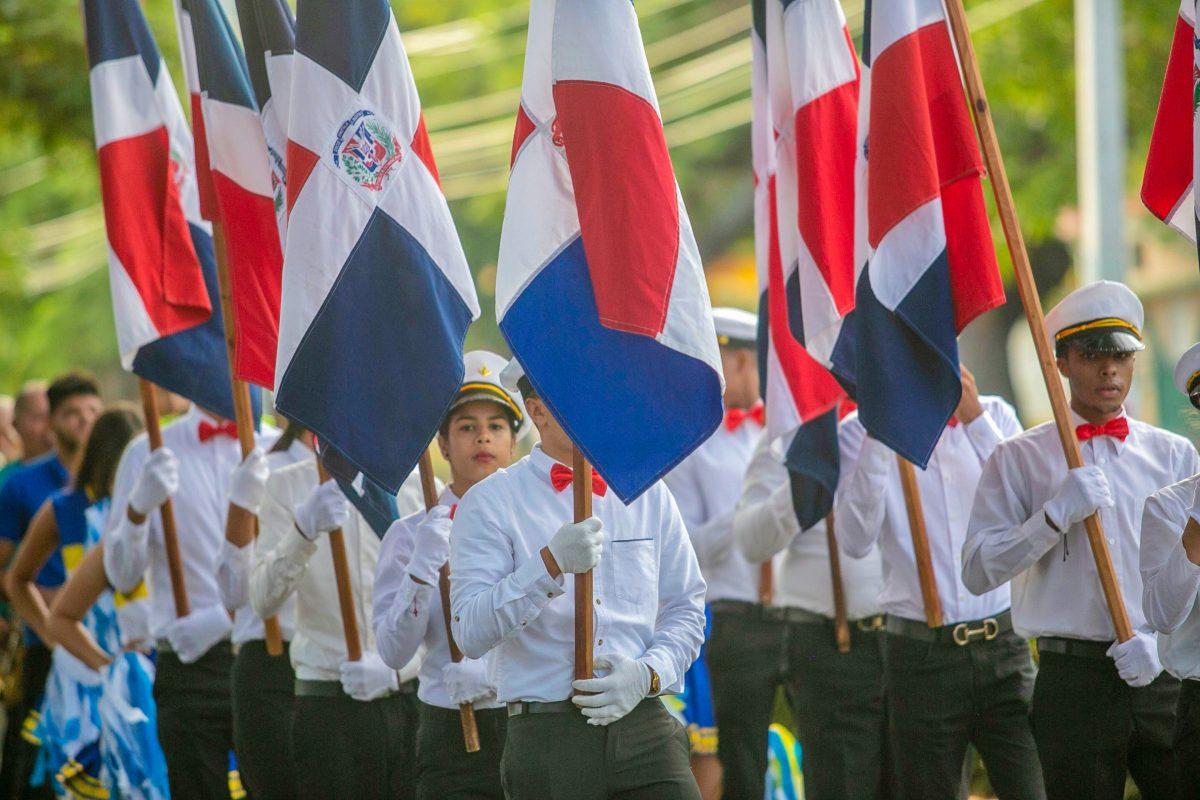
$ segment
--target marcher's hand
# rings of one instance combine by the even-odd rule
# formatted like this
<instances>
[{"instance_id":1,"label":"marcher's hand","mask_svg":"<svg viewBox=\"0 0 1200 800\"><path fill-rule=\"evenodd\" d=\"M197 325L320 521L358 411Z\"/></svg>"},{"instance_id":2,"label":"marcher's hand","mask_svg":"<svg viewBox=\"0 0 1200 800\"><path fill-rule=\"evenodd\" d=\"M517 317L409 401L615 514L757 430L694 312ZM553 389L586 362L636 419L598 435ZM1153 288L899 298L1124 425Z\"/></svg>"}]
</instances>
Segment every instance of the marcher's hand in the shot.
<instances>
[{"instance_id":1,"label":"marcher's hand","mask_svg":"<svg viewBox=\"0 0 1200 800\"><path fill-rule=\"evenodd\" d=\"M1129 685L1136 688L1149 685L1162 670L1158 654L1156 637L1143 632L1135 632L1132 638L1125 642L1116 642L1107 650L1107 655L1113 658L1120 677Z\"/></svg>"},{"instance_id":2,"label":"marcher's hand","mask_svg":"<svg viewBox=\"0 0 1200 800\"><path fill-rule=\"evenodd\" d=\"M465 703L474 703L494 697L495 689L487 679L485 662L481 660L465 659L459 663L448 662L444 665L442 673L443 682L452 702L458 705Z\"/></svg>"},{"instance_id":3,"label":"marcher's hand","mask_svg":"<svg viewBox=\"0 0 1200 800\"><path fill-rule=\"evenodd\" d=\"M219 606L210 606L174 620L167 626L166 637L175 653L183 663L188 664L195 662L207 652L210 648L229 634L232 628L232 621L227 610Z\"/></svg>"},{"instance_id":4,"label":"marcher's hand","mask_svg":"<svg viewBox=\"0 0 1200 800\"><path fill-rule=\"evenodd\" d=\"M1092 465L1071 469L1054 497L1043 506L1044 512L1060 531L1065 532L1070 526L1080 522L1100 509L1113 507L1114 503L1108 479L1100 467Z\"/></svg>"},{"instance_id":5,"label":"marcher's hand","mask_svg":"<svg viewBox=\"0 0 1200 800\"><path fill-rule=\"evenodd\" d=\"M327 533L344 525L349 516L349 503L335 481L329 480L317 486L309 496L294 509L295 524L301 533L311 541L315 541L322 534Z\"/></svg>"},{"instance_id":6,"label":"marcher's hand","mask_svg":"<svg viewBox=\"0 0 1200 800\"><path fill-rule=\"evenodd\" d=\"M862 470L865 474L880 477L884 476L895 461L895 453L891 448L868 434L864 436L858 460L858 469Z\"/></svg>"},{"instance_id":7,"label":"marcher's hand","mask_svg":"<svg viewBox=\"0 0 1200 800\"><path fill-rule=\"evenodd\" d=\"M147 651L152 643L150 631L150 604L148 599L143 598L138 600L128 599L116 608L117 623L121 634L121 645L124 650L131 650Z\"/></svg>"},{"instance_id":8,"label":"marcher's hand","mask_svg":"<svg viewBox=\"0 0 1200 800\"><path fill-rule=\"evenodd\" d=\"M643 663L619 653L612 653L597 656L594 663L597 668L610 670L605 677L575 680L572 685L576 693L571 700L579 706L591 725L608 725L627 715L636 705L648 696L651 680L649 667Z\"/></svg>"},{"instance_id":9,"label":"marcher's hand","mask_svg":"<svg viewBox=\"0 0 1200 800\"><path fill-rule=\"evenodd\" d=\"M255 447L233 471L230 478L229 502L253 514L257 514L266 493L266 485L270 472L266 454L261 448Z\"/></svg>"},{"instance_id":10,"label":"marcher's hand","mask_svg":"<svg viewBox=\"0 0 1200 800\"><path fill-rule=\"evenodd\" d=\"M161 447L151 454L142 469L129 496L128 504L135 513L144 516L158 508L178 490L180 484L178 471L180 462L168 447Z\"/></svg>"},{"instance_id":11,"label":"marcher's hand","mask_svg":"<svg viewBox=\"0 0 1200 800\"><path fill-rule=\"evenodd\" d=\"M601 521L594 516L578 523L566 523L558 530L548 544L548 550L562 573L585 573L597 565L601 559L603 538Z\"/></svg>"},{"instance_id":12,"label":"marcher's hand","mask_svg":"<svg viewBox=\"0 0 1200 800\"><path fill-rule=\"evenodd\" d=\"M408 564L407 573L419 582L429 585L437 585L439 569L449 560L450 544L449 539L451 527L450 508L439 505L431 509L417 526L414 535L414 550Z\"/></svg>"},{"instance_id":13,"label":"marcher's hand","mask_svg":"<svg viewBox=\"0 0 1200 800\"><path fill-rule=\"evenodd\" d=\"M955 416L961 424L968 424L976 419L984 412L980 401L978 388L974 376L965 366L960 364L962 391L960 401L955 412Z\"/></svg>"},{"instance_id":14,"label":"marcher's hand","mask_svg":"<svg viewBox=\"0 0 1200 800\"><path fill-rule=\"evenodd\" d=\"M399 688L398 674L385 664L380 656L374 652L366 652L359 661L347 661L340 665L341 680L344 691L353 698L360 701L367 702L383 697Z\"/></svg>"}]
</instances>

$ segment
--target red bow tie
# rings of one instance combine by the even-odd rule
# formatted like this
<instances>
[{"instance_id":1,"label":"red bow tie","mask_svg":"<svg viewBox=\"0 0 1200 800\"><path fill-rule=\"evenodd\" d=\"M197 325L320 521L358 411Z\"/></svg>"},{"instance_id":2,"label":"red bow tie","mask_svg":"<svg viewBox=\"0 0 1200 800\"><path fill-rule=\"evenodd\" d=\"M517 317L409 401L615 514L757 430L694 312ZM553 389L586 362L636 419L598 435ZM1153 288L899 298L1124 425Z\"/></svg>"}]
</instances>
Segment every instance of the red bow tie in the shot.
<instances>
[{"instance_id":1,"label":"red bow tie","mask_svg":"<svg viewBox=\"0 0 1200 800\"><path fill-rule=\"evenodd\" d=\"M550 480L556 492L561 492L571 484L573 479L573 471L570 467L555 463L550 470ZM607 482L593 469L592 474L592 487L593 493L602 497L607 493Z\"/></svg>"},{"instance_id":2,"label":"red bow tie","mask_svg":"<svg viewBox=\"0 0 1200 800\"><path fill-rule=\"evenodd\" d=\"M1129 426L1126 416L1119 416L1102 425L1087 423L1077 426L1076 431L1077 438L1082 442L1098 436L1109 436L1124 441L1129 433Z\"/></svg>"},{"instance_id":3,"label":"red bow tie","mask_svg":"<svg viewBox=\"0 0 1200 800\"><path fill-rule=\"evenodd\" d=\"M765 422L765 405L760 401L749 409L731 408L726 409L724 419L725 428L731 432L736 430L748 419L752 420L762 427Z\"/></svg>"},{"instance_id":4,"label":"red bow tie","mask_svg":"<svg viewBox=\"0 0 1200 800\"><path fill-rule=\"evenodd\" d=\"M205 420L200 421L198 431L199 441L203 443L217 436L227 436L233 439L238 439L238 434L236 423L232 421L227 421L216 424L211 423Z\"/></svg>"}]
</instances>

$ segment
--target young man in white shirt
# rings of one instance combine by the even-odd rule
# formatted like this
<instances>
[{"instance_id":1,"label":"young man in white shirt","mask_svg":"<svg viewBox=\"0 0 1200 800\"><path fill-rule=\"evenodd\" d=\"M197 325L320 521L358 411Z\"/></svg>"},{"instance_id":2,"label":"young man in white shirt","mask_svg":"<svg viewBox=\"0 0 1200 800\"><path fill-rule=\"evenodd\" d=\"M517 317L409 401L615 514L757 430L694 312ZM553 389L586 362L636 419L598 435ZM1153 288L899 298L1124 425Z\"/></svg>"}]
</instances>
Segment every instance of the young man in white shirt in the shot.
<instances>
[{"instance_id":1,"label":"young man in white shirt","mask_svg":"<svg viewBox=\"0 0 1200 800\"><path fill-rule=\"evenodd\" d=\"M394 523L385 536L376 570L373 620L378 648L385 663L394 668L401 668L424 648L419 677L420 723L418 735L417 800L504 800L499 773L507 715L487 674L487 659L451 660L438 577L449 557L451 519L460 500L472 486L513 462L517 440L530 428L519 393L505 389L498 379L507 362L501 356L485 351L472 351L464 355L465 380L436 437L438 447L450 465L451 481L441 493L438 505L431 511L420 510ZM481 746L477 752L466 753L459 709L462 703L472 703Z\"/></svg>"},{"instance_id":2,"label":"young man in white shirt","mask_svg":"<svg viewBox=\"0 0 1200 800\"><path fill-rule=\"evenodd\" d=\"M1158 652L1165 670L1182 681L1173 742L1183 798L1200 798L1200 490L1200 473L1157 491L1147 500L1142 520L1140 567L1143 583L1143 608L1147 621L1158 633ZM1178 362L1174 374L1176 387L1187 397L1194 408L1200 409L1200 343L1190 348Z\"/></svg>"},{"instance_id":3,"label":"young man in white shirt","mask_svg":"<svg viewBox=\"0 0 1200 800\"><path fill-rule=\"evenodd\" d=\"M491 672L498 700L508 706L508 724L501 774L508 800L602 800L606 798L700 798L689 766L687 737L681 725L671 718L657 695L679 691L686 670L697 656L704 634L703 581L681 517L667 488L657 483L626 507L596 474L593 483L593 518L574 524L570 468L573 444L513 361L504 384L518 387L542 441L529 456L475 485L459 505L451 531L452 631L465 656L479 658L492 651ZM593 570L596 678L574 681L574 612L572 575Z\"/></svg>"},{"instance_id":4,"label":"young man in white shirt","mask_svg":"<svg viewBox=\"0 0 1200 800\"><path fill-rule=\"evenodd\" d=\"M998 397L980 396L971 372L962 370L962 397L925 470L915 470L942 617L941 627L928 627L906 504L894 451L867 435L856 413L845 418L839 430L841 452L854 471L842 478L836 501L837 538L843 549L859 558L879 545L884 575L879 601L886 616L888 708L897 748L905 754L898 761L901 786L906 797L955 798L965 791L964 759L971 744L983 757L993 788L1001 800L1040 800L1046 796L1028 715L1035 674L1028 642L1013 632L1007 582L976 598L962 585L961 555L975 491L984 463L1001 441L1023 431L1012 406Z\"/></svg>"},{"instance_id":5,"label":"young man in white shirt","mask_svg":"<svg viewBox=\"0 0 1200 800\"><path fill-rule=\"evenodd\" d=\"M1068 470L1056 427L1051 421L997 445L979 480L963 554L963 581L969 590L980 595L1012 580L1013 628L1024 638L1036 638L1040 661L1032 702L1031 720L1049 799L1122 799L1128 771L1146 799L1177 797L1172 737L1179 681L1161 672L1156 639L1143 614L1139 556L1143 507L1149 495L1200 470L1196 449L1187 439L1126 416L1124 402L1131 386L1136 352L1142 350L1142 304L1125 285L1104 280L1075 290L1046 316L1047 332L1056 344L1059 370L1069 381L1071 411L1085 467ZM1127 642L1117 643L1084 528L1084 519L1098 511L1116 576L1135 635Z\"/></svg>"},{"instance_id":6,"label":"young man in white shirt","mask_svg":"<svg viewBox=\"0 0 1200 800\"><path fill-rule=\"evenodd\" d=\"M850 633L850 652L839 652L836 641L835 610L825 521L801 532L793 500L791 481L781 445L763 434L749 464L733 527L738 548L751 563L772 560L775 575L773 600L765 615L780 625L779 645L771 669L772 686L785 686L804 752L804 794L807 800L880 800L897 797L895 761L888 742L884 679L883 620L877 600L881 580L879 551L872 547L863 558L855 558L840 547L839 559ZM842 471L849 469L842 459Z\"/></svg>"},{"instance_id":7,"label":"young man in white shirt","mask_svg":"<svg viewBox=\"0 0 1200 800\"><path fill-rule=\"evenodd\" d=\"M152 453L144 433L128 446L118 467L104 542L104 568L116 591L132 592L148 573L151 592L151 635L157 640L158 654L154 692L158 713L158 733L166 757L172 798L212 798L228 792L229 753L233 748L230 678L233 659L230 637L233 621L220 596L216 566L223 543L228 501L228 480L241 459L235 424L194 405L185 415L162 429L163 447ZM158 508L171 498L190 613L177 619ZM276 434L274 429L257 435L261 446Z\"/></svg>"},{"instance_id":8,"label":"young man in white shirt","mask_svg":"<svg viewBox=\"0 0 1200 800\"><path fill-rule=\"evenodd\" d=\"M416 659L398 672L383 662L376 649L370 612L380 537L351 505L334 480L319 485L315 463L301 462L270 473L250 578L250 598L253 609L262 619L277 614L294 593L296 601L295 632L288 652L296 675L292 747L300 796L317 800L338 800L349 797L382 800L414 797L415 677L420 661ZM343 531L353 604L363 658L349 662L328 533L338 527ZM409 514L422 506L416 472L403 485L396 504L401 514Z\"/></svg>"},{"instance_id":9,"label":"young man in white shirt","mask_svg":"<svg viewBox=\"0 0 1200 800\"><path fill-rule=\"evenodd\" d=\"M693 453L664 478L681 512L707 586L706 609L710 614L711 633L698 658L685 677L687 705L684 710L692 745L693 770L705 799L760 800L765 789L769 727L775 699L774 667L780 641L780 624L763 616L762 594L765 590L762 565L750 563L733 544L733 519L748 464L764 425L764 407L759 395L759 374L756 348L758 316L736 308L714 308L713 314L726 386L724 423Z\"/></svg>"}]
</instances>

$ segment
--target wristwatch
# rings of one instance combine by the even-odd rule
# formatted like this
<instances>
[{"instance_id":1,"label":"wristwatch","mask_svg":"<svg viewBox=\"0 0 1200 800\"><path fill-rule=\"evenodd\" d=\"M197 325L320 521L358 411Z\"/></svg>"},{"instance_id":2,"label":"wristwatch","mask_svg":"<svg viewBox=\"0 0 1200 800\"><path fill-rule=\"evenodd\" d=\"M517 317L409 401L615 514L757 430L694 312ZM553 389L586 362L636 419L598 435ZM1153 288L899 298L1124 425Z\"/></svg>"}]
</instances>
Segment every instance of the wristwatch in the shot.
<instances>
[{"instance_id":1,"label":"wristwatch","mask_svg":"<svg viewBox=\"0 0 1200 800\"><path fill-rule=\"evenodd\" d=\"M650 674L650 680L648 696L653 697L658 695L661 691L660 678L656 671L652 667L647 664L646 666Z\"/></svg>"}]
</instances>

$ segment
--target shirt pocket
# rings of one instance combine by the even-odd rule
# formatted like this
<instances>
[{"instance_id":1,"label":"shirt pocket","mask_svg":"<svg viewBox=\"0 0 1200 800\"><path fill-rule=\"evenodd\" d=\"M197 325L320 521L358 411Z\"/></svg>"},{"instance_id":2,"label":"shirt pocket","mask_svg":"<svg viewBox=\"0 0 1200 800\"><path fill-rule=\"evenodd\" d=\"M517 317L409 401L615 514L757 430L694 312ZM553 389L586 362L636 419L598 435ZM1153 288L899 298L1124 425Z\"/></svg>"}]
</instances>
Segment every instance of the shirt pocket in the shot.
<instances>
[{"instance_id":1,"label":"shirt pocket","mask_svg":"<svg viewBox=\"0 0 1200 800\"><path fill-rule=\"evenodd\" d=\"M617 598L628 606L640 611L655 604L657 599L657 553L655 540L650 537L611 540L611 549Z\"/></svg>"}]
</instances>

